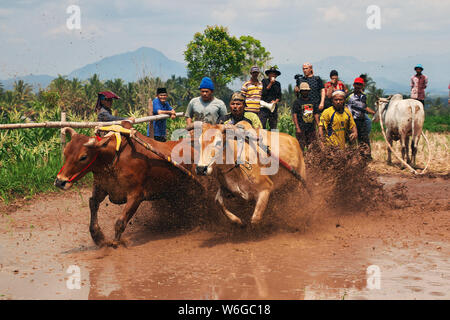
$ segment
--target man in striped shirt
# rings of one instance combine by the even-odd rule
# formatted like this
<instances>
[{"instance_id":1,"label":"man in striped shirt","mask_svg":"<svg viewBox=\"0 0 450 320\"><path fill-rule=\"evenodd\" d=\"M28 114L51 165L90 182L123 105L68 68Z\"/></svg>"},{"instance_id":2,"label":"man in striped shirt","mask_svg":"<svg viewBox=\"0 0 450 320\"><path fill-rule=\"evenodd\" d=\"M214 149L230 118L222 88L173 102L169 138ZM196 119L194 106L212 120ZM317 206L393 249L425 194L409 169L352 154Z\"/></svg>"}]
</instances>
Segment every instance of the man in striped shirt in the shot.
<instances>
[{"instance_id":1,"label":"man in striped shirt","mask_svg":"<svg viewBox=\"0 0 450 320\"><path fill-rule=\"evenodd\" d=\"M244 83L241 89L241 93L245 96L246 100L245 101L246 105L245 112L252 112L258 114L260 109L260 103L263 86L261 81L257 80L260 72L260 70L256 65L250 69L251 79Z\"/></svg>"}]
</instances>

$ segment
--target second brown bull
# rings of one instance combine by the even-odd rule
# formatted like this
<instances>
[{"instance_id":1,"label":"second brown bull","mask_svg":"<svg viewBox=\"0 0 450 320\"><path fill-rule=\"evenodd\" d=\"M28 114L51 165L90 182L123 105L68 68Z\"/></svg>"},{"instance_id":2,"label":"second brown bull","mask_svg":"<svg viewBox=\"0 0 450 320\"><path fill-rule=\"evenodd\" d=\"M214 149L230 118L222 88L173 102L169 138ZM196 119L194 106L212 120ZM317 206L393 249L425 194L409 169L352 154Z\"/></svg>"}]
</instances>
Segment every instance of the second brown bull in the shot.
<instances>
[{"instance_id":1,"label":"second brown bull","mask_svg":"<svg viewBox=\"0 0 450 320\"><path fill-rule=\"evenodd\" d=\"M303 154L297 140L288 134L268 131L261 129L255 130L247 123L243 121L236 126L203 124L200 140L200 160L196 169L198 175L215 175L220 185L215 200L222 213L226 215L232 222L243 226L242 220L226 208L224 202L224 195L230 193L247 201L254 200L256 204L251 220L251 224L258 224L261 220L268 203L269 198L273 191L290 186L296 189L300 189L305 186L306 175ZM246 143L239 145L239 140L243 141L239 136L241 131L248 135ZM281 161L284 165L280 166Z\"/></svg>"}]
</instances>

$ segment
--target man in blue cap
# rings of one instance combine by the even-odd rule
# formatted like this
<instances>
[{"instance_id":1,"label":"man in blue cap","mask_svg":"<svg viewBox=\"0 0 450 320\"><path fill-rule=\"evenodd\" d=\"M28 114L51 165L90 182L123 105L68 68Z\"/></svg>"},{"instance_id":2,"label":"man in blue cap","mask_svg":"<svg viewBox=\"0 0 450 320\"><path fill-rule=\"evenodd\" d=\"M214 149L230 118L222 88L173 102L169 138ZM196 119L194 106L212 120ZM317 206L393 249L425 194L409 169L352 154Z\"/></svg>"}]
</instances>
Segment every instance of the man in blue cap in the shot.
<instances>
[{"instance_id":1,"label":"man in blue cap","mask_svg":"<svg viewBox=\"0 0 450 320\"><path fill-rule=\"evenodd\" d=\"M189 103L185 114L187 125L189 125L194 121L200 121L212 124L216 124L218 118L227 114L226 104L221 100L213 96L214 89L214 85L212 81L209 77L204 77L202 80L199 88L200 92L200 97L193 98Z\"/></svg>"},{"instance_id":2,"label":"man in blue cap","mask_svg":"<svg viewBox=\"0 0 450 320\"><path fill-rule=\"evenodd\" d=\"M420 101L425 107L424 103L425 97L425 88L427 87L428 81L428 77L422 74L423 68L421 64L417 64L415 67L416 74L411 77L411 98Z\"/></svg>"}]
</instances>

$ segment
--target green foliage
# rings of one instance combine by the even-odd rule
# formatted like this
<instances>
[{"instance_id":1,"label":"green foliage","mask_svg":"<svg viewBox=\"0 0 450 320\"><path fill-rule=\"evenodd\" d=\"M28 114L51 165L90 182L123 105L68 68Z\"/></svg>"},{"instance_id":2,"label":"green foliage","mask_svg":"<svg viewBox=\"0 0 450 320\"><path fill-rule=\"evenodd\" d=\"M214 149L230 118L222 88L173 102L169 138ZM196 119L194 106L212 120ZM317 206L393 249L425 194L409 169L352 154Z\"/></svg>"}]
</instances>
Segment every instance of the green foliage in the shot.
<instances>
[{"instance_id":1,"label":"green foliage","mask_svg":"<svg viewBox=\"0 0 450 320\"><path fill-rule=\"evenodd\" d=\"M197 85L205 75L210 77L213 81L217 89L225 88L227 84L238 77L242 80L248 79L250 68L255 65L264 68L267 63L271 60L270 53L262 46L260 41L248 35L237 38L229 34L227 28L220 26L208 26L203 33L196 33L192 41L187 45L187 49L184 53L187 63L188 75L193 84Z\"/></svg>"},{"instance_id":2,"label":"green foliage","mask_svg":"<svg viewBox=\"0 0 450 320\"><path fill-rule=\"evenodd\" d=\"M248 79L250 75L249 73L252 66L258 66L262 70L264 70L271 59L270 54L266 49L262 46L260 41L248 35L249 36L241 36L239 39L241 43L241 50L244 52L245 56L242 66L241 75L240 79L244 81Z\"/></svg>"},{"instance_id":3,"label":"green foliage","mask_svg":"<svg viewBox=\"0 0 450 320\"><path fill-rule=\"evenodd\" d=\"M51 190L56 190L53 186L53 182L59 169L62 165L60 141L60 130L51 128L32 128L34 129L4 130L0 130L0 198L4 201L8 201L18 196L23 197L31 196L36 193ZM58 106L52 109L46 107L46 105L39 101L33 101L31 104L34 111L32 116L36 122L49 121L58 121L60 118L60 110ZM18 107L12 107L8 112L2 111L0 114L0 123L19 123L23 122L23 114ZM70 113L67 118L71 121L83 121L79 118L73 118ZM93 134L91 129L77 130L89 134Z\"/></svg>"},{"instance_id":4,"label":"green foliage","mask_svg":"<svg viewBox=\"0 0 450 320\"><path fill-rule=\"evenodd\" d=\"M203 33L196 33L193 40L187 45L187 49L184 53L187 64L189 78L194 82L199 83L204 76L210 77L217 88L225 87L229 83L235 78L241 75L242 65L245 55L242 49L240 40L229 34L227 28L220 26L208 26Z\"/></svg>"}]
</instances>

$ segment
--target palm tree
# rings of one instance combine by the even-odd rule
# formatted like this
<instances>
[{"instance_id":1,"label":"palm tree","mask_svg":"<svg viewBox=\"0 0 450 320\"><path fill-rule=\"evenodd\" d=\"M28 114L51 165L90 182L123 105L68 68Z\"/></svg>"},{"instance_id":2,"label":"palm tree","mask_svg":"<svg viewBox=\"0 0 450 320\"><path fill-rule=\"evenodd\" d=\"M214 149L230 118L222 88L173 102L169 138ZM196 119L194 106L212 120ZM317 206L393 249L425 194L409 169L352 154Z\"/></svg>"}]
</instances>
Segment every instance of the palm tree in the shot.
<instances>
[{"instance_id":1,"label":"palm tree","mask_svg":"<svg viewBox=\"0 0 450 320\"><path fill-rule=\"evenodd\" d=\"M32 97L32 87L31 85L26 83L22 80L20 80L14 82L14 86L13 90L15 99L18 102L24 102L28 100Z\"/></svg>"},{"instance_id":2,"label":"palm tree","mask_svg":"<svg viewBox=\"0 0 450 320\"><path fill-rule=\"evenodd\" d=\"M84 87L86 96L88 100L90 103L94 103L97 97L98 92L101 92L103 88L104 87L97 74L95 74L87 80L87 82Z\"/></svg>"}]
</instances>

